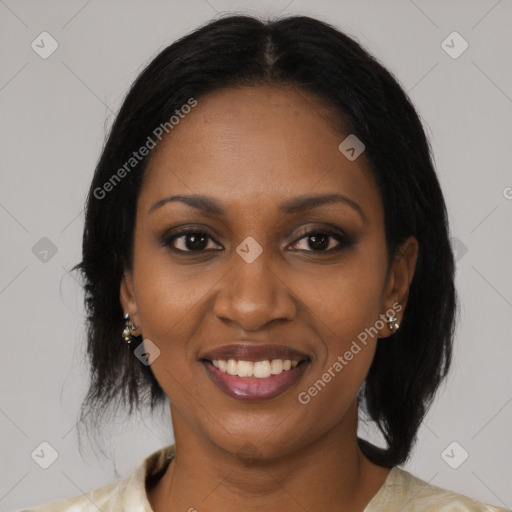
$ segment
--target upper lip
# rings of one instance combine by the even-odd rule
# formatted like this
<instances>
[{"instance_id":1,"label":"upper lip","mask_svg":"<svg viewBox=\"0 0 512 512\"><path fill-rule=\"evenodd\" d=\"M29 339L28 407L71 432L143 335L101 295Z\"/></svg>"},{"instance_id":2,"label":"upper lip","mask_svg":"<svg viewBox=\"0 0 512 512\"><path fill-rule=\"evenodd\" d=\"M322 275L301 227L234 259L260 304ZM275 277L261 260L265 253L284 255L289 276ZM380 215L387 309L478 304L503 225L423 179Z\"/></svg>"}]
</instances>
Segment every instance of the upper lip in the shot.
<instances>
[{"instance_id":1,"label":"upper lip","mask_svg":"<svg viewBox=\"0 0 512 512\"><path fill-rule=\"evenodd\" d=\"M250 361L254 362L267 360L278 359L297 361L301 361L310 358L305 354L288 346L280 345L268 345L234 344L230 344L213 349L203 354L199 359L216 360L227 360L232 359Z\"/></svg>"}]
</instances>

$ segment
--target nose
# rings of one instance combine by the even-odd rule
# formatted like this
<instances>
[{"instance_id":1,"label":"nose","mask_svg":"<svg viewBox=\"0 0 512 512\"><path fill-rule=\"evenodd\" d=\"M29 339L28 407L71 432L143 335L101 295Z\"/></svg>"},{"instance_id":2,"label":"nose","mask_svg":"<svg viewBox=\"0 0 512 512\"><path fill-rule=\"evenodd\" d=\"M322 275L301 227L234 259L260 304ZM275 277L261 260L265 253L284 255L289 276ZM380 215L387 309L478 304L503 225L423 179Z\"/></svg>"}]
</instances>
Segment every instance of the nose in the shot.
<instances>
[{"instance_id":1,"label":"nose","mask_svg":"<svg viewBox=\"0 0 512 512\"><path fill-rule=\"evenodd\" d=\"M266 251L264 251L255 261L248 263L235 253L233 259L232 269L222 281L214 301L214 313L217 318L236 324L248 331L256 331L270 323L279 320L292 320L297 312L297 303L293 298L293 292L288 284L278 274L277 269L271 267L266 256Z\"/></svg>"}]
</instances>

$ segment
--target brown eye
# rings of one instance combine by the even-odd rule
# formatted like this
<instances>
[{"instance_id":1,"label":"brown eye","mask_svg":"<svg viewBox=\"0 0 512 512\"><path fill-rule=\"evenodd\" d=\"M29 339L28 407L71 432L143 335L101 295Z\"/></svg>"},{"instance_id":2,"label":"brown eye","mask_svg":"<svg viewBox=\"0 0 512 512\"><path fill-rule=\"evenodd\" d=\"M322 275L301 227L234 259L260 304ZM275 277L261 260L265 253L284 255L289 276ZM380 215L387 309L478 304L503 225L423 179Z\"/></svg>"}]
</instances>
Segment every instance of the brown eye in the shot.
<instances>
[{"instance_id":1,"label":"brown eye","mask_svg":"<svg viewBox=\"0 0 512 512\"><path fill-rule=\"evenodd\" d=\"M205 231L199 231L189 230L170 236L164 237L162 244L171 248L179 252L199 252L212 249L208 245L209 240L214 241Z\"/></svg>"},{"instance_id":2,"label":"brown eye","mask_svg":"<svg viewBox=\"0 0 512 512\"><path fill-rule=\"evenodd\" d=\"M312 252L321 252L328 253L338 251L352 243L339 233L329 230L313 230L308 232L295 242L294 243L291 248L301 251ZM299 243L303 240L305 240L302 248L298 247ZM337 245L333 240L338 241Z\"/></svg>"}]
</instances>

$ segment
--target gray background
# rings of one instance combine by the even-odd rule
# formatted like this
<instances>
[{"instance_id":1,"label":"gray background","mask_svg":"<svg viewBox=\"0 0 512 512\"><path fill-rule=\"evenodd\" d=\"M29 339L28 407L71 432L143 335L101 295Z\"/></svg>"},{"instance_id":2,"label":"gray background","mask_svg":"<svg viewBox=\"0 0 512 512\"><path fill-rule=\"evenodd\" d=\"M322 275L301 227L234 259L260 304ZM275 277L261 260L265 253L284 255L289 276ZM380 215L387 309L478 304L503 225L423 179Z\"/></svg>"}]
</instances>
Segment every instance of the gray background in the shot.
<instances>
[{"instance_id":1,"label":"gray background","mask_svg":"<svg viewBox=\"0 0 512 512\"><path fill-rule=\"evenodd\" d=\"M161 1L28 1L0 0L0 53L1 157L0 220L1 236L0 303L2 342L0 413L0 509L11 511L84 492L126 475L148 454L173 440L169 416L115 422L104 438L112 447L112 462L87 450L84 461L78 450L75 426L78 408L87 386L87 369L84 359L84 327L81 288L69 269L80 260L84 198L107 131L124 95L143 65L172 41L220 13L238 11L255 14L308 14L332 23L354 36L395 74L419 110L433 148L440 180L446 197L457 256L457 282L461 303L453 370L420 430L418 443L406 469L430 482L500 506L512 506L512 443L510 433L512 414L511 340L512 322L512 229L512 176L510 172L512 129L511 0L452 1L293 1L261 2L213 0ZM30 46L43 30L49 32L59 45L53 54L44 60ZM58 459L47 469L42 469L30 455L45 440L58 452ZM455 30L470 44L458 58L452 58L440 44ZM461 40L447 39L453 53L461 50ZM58 251L54 254L41 251L50 245L46 236ZM465 449L470 455L461 465Z\"/></svg>"}]
</instances>

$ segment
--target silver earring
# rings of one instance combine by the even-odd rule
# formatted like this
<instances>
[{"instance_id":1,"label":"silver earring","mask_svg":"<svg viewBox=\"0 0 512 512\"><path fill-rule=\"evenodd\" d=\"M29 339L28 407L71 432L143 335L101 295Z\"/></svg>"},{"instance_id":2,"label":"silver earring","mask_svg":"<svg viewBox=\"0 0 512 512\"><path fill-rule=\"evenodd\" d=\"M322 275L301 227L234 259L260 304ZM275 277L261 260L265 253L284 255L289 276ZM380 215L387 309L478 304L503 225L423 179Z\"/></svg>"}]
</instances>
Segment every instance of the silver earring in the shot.
<instances>
[{"instance_id":1,"label":"silver earring","mask_svg":"<svg viewBox=\"0 0 512 512\"><path fill-rule=\"evenodd\" d=\"M137 330L137 326L132 322L130 322L130 318L129 313L124 314L125 326L122 333L122 336L124 340L127 344L130 344L132 340L132 331L136 331Z\"/></svg>"},{"instance_id":2,"label":"silver earring","mask_svg":"<svg viewBox=\"0 0 512 512\"><path fill-rule=\"evenodd\" d=\"M396 315L392 314L391 315L387 317L386 322L387 323L390 330L395 332L399 329L400 325L397 321Z\"/></svg>"}]
</instances>

